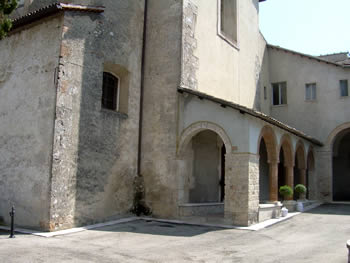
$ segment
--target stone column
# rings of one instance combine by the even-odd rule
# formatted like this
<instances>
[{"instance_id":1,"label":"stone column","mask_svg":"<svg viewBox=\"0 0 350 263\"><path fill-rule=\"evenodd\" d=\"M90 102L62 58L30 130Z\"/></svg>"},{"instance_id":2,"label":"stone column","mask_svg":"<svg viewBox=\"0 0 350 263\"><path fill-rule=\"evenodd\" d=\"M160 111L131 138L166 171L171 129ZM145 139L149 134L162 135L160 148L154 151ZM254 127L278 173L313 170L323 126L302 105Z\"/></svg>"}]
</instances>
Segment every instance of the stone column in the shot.
<instances>
[{"instance_id":1,"label":"stone column","mask_svg":"<svg viewBox=\"0 0 350 263\"><path fill-rule=\"evenodd\" d=\"M278 165L277 161L274 161L269 163L269 193L270 201L273 202L278 201Z\"/></svg>"},{"instance_id":2,"label":"stone column","mask_svg":"<svg viewBox=\"0 0 350 263\"><path fill-rule=\"evenodd\" d=\"M289 165L285 167L286 175L285 173L286 179L286 185L290 186L294 191L294 170L292 165ZM293 200L293 196L289 197L287 197L286 200Z\"/></svg>"},{"instance_id":3,"label":"stone column","mask_svg":"<svg viewBox=\"0 0 350 263\"><path fill-rule=\"evenodd\" d=\"M226 166L225 168L226 172L225 177L226 182L225 189L225 223L242 226L248 226L258 222L259 202L259 158L257 155L248 153L235 153L233 154L226 154L225 159Z\"/></svg>"}]
</instances>

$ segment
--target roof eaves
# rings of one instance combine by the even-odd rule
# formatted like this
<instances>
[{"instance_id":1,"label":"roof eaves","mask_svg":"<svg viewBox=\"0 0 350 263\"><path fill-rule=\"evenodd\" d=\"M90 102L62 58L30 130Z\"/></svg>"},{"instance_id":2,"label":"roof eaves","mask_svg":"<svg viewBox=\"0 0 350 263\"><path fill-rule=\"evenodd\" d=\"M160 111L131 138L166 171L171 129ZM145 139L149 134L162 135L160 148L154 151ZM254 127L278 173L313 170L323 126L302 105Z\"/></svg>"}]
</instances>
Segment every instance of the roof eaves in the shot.
<instances>
[{"instance_id":1,"label":"roof eaves","mask_svg":"<svg viewBox=\"0 0 350 263\"><path fill-rule=\"evenodd\" d=\"M340 64L328 61L324 59L317 57L309 55L302 53L287 49L283 48L282 47L269 44L267 46L272 49L274 49L282 51L296 55L298 55L302 57L304 57L315 60L319 62L320 62L332 65L343 68L344 66Z\"/></svg>"},{"instance_id":2,"label":"roof eaves","mask_svg":"<svg viewBox=\"0 0 350 263\"><path fill-rule=\"evenodd\" d=\"M20 27L34 22L40 20L44 18L58 13L64 11L76 11L85 12L100 13L104 12L104 7L100 6L87 6L81 5L67 4L56 2L56 3L48 5L44 7L37 10L31 12L12 21L13 27L12 25L12 30L14 30Z\"/></svg>"},{"instance_id":3,"label":"roof eaves","mask_svg":"<svg viewBox=\"0 0 350 263\"><path fill-rule=\"evenodd\" d=\"M217 103L224 107L229 107L236 110L243 114L248 114L280 128L289 132L295 135L313 143L314 144L319 146L323 146L323 143L316 139L300 131L281 122L263 113L246 107L241 105L217 98L207 94L201 92L186 88L182 87L178 87L178 93L185 93L193 95L198 97L202 99L206 99L213 102Z\"/></svg>"}]
</instances>

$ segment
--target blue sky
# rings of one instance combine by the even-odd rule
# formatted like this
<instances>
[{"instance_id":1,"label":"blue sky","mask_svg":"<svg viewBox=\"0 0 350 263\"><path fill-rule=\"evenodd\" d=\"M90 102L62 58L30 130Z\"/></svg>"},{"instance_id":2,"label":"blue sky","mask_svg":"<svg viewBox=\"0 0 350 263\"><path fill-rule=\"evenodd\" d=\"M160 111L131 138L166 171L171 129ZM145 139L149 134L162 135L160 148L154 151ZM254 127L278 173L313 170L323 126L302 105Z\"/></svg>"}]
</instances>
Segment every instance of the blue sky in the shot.
<instances>
[{"instance_id":1,"label":"blue sky","mask_svg":"<svg viewBox=\"0 0 350 263\"><path fill-rule=\"evenodd\" d=\"M267 0L264 2L260 3L260 29L268 43L311 55L329 54L339 52L350 51L350 0Z\"/></svg>"}]
</instances>

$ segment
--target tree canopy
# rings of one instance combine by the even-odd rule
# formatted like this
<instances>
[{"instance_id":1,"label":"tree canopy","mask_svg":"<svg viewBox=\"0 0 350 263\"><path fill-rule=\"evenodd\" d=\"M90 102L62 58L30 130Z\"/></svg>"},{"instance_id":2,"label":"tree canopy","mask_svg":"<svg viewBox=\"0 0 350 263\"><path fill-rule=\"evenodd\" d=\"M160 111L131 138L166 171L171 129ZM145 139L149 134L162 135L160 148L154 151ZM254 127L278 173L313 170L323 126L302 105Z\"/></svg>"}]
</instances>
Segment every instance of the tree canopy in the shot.
<instances>
[{"instance_id":1,"label":"tree canopy","mask_svg":"<svg viewBox=\"0 0 350 263\"><path fill-rule=\"evenodd\" d=\"M11 19L8 18L8 17L13 11L17 6L17 0L0 0L0 39L4 38L11 29L12 25Z\"/></svg>"}]
</instances>

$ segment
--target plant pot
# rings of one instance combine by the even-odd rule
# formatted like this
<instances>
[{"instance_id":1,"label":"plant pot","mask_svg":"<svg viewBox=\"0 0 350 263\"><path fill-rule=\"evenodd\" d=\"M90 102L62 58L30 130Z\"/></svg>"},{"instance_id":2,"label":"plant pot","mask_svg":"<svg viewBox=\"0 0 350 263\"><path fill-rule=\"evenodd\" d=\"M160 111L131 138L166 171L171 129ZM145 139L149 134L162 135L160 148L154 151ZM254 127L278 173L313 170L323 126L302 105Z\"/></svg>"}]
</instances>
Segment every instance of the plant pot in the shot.
<instances>
[{"instance_id":1,"label":"plant pot","mask_svg":"<svg viewBox=\"0 0 350 263\"><path fill-rule=\"evenodd\" d=\"M302 212L304 211L303 202L299 202L298 200L297 205L297 211Z\"/></svg>"},{"instance_id":2,"label":"plant pot","mask_svg":"<svg viewBox=\"0 0 350 263\"><path fill-rule=\"evenodd\" d=\"M282 217L286 217L288 214L288 209L284 207L281 209L281 215Z\"/></svg>"}]
</instances>

